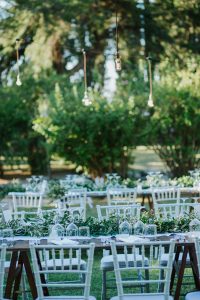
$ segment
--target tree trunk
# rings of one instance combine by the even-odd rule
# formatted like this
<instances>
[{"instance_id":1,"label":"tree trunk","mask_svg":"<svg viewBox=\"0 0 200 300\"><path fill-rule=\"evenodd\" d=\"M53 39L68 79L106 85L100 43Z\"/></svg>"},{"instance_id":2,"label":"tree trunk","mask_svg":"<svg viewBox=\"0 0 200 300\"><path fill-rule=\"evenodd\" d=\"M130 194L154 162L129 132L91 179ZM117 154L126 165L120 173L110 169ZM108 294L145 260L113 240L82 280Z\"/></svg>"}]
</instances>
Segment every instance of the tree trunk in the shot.
<instances>
[{"instance_id":1,"label":"tree trunk","mask_svg":"<svg viewBox=\"0 0 200 300\"><path fill-rule=\"evenodd\" d=\"M45 145L45 141L43 137L38 136L34 136L30 138L29 147L28 145L29 150L28 157L28 162L30 166L31 170L31 174L43 175L47 175L49 172L49 167L50 163Z\"/></svg>"}]
</instances>

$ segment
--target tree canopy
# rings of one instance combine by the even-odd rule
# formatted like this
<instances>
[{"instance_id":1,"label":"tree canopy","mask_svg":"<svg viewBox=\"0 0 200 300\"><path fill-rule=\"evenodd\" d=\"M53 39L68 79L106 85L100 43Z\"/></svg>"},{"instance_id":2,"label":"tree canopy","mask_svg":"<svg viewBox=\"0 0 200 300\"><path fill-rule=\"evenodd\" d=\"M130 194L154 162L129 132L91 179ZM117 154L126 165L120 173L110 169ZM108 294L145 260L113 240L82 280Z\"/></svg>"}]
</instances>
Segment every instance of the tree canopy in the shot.
<instances>
[{"instance_id":1,"label":"tree canopy","mask_svg":"<svg viewBox=\"0 0 200 300\"><path fill-rule=\"evenodd\" d=\"M16 156L27 157L33 172L45 172L52 154L56 153L82 167L101 174L107 171L118 170L125 175L130 149L141 143L156 146L159 154L173 173L182 173L199 164L197 157L199 143L196 133L198 127L199 109L198 102L199 96L200 10L200 2L195 0L154 0L118 0L114 1L108 0L66 0L48 1L4 0L0 5L0 65L1 79L0 102L0 156L12 157ZM108 82L107 76L115 74L111 66L116 52L115 30L116 30L115 18L116 10L118 15L119 49L122 60L122 71L117 76L115 95L105 94ZM94 101L92 106L88 108L83 107L81 100L83 96L83 63L82 48L86 50L88 63L87 68L88 83L91 88L90 94ZM146 56L151 56L153 71L155 98L155 108L151 109L147 108L148 82ZM20 57L19 61L22 86L16 88L16 38L20 41L19 53ZM184 161L185 169L170 165L169 159L179 165ZM190 138L183 137L183 130L187 132ZM181 150L176 155L178 144ZM162 152L169 147L171 152ZM193 153L191 159L187 154Z\"/></svg>"}]
</instances>

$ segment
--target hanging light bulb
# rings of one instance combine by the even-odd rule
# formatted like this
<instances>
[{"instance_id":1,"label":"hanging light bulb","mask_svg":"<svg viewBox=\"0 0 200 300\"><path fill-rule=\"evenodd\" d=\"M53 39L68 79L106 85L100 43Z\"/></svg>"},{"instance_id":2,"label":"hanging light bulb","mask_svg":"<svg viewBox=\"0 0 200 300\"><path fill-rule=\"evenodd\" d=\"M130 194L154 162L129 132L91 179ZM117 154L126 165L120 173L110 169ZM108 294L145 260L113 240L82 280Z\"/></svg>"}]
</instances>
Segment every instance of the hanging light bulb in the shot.
<instances>
[{"instance_id":1,"label":"hanging light bulb","mask_svg":"<svg viewBox=\"0 0 200 300\"><path fill-rule=\"evenodd\" d=\"M119 54L120 53L117 53L115 59L115 68L117 72L121 71L122 67L121 66L121 58Z\"/></svg>"},{"instance_id":2,"label":"hanging light bulb","mask_svg":"<svg viewBox=\"0 0 200 300\"><path fill-rule=\"evenodd\" d=\"M16 51L17 65L17 77L16 84L17 86L21 86L22 84L20 77L19 62L19 52L20 40L18 39L16 39Z\"/></svg>"},{"instance_id":3,"label":"hanging light bulb","mask_svg":"<svg viewBox=\"0 0 200 300\"><path fill-rule=\"evenodd\" d=\"M154 104L152 95L150 92L149 96L148 101L147 103L149 107L154 107Z\"/></svg>"},{"instance_id":4,"label":"hanging light bulb","mask_svg":"<svg viewBox=\"0 0 200 300\"><path fill-rule=\"evenodd\" d=\"M17 86L21 86L22 84L20 77L20 73L19 75L18 73L16 83Z\"/></svg>"},{"instance_id":5,"label":"hanging light bulb","mask_svg":"<svg viewBox=\"0 0 200 300\"><path fill-rule=\"evenodd\" d=\"M88 95L87 91L84 92L84 96L82 100L82 101L85 106L88 106L92 104L92 102Z\"/></svg>"},{"instance_id":6,"label":"hanging light bulb","mask_svg":"<svg viewBox=\"0 0 200 300\"><path fill-rule=\"evenodd\" d=\"M82 52L83 51L84 67L84 83L85 87L84 96L82 100L82 103L86 106L88 106L92 104L92 102L88 95L87 82L87 76L86 61L86 53L83 48Z\"/></svg>"},{"instance_id":7,"label":"hanging light bulb","mask_svg":"<svg viewBox=\"0 0 200 300\"><path fill-rule=\"evenodd\" d=\"M121 58L119 53L118 38L119 40L118 35L118 21L117 8L116 11L116 49L115 64L115 68L117 72L121 71L122 67L121 66Z\"/></svg>"},{"instance_id":8,"label":"hanging light bulb","mask_svg":"<svg viewBox=\"0 0 200 300\"><path fill-rule=\"evenodd\" d=\"M148 57L146 58L148 62L149 78L149 83L150 91L148 101L147 103L149 107L154 107L153 97L152 88L152 74L151 63L151 59L152 58Z\"/></svg>"}]
</instances>

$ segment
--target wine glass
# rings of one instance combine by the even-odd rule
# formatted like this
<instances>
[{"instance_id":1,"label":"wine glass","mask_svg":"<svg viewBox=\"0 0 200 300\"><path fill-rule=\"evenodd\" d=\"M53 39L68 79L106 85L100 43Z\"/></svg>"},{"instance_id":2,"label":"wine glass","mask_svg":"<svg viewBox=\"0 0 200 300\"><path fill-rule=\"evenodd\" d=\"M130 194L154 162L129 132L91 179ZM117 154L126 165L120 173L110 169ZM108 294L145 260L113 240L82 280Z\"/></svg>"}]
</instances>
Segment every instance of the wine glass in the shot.
<instances>
[{"instance_id":1,"label":"wine glass","mask_svg":"<svg viewBox=\"0 0 200 300\"><path fill-rule=\"evenodd\" d=\"M138 220L134 225L134 234L137 235L143 235L144 233L145 225L142 221Z\"/></svg>"},{"instance_id":2,"label":"wine glass","mask_svg":"<svg viewBox=\"0 0 200 300\"><path fill-rule=\"evenodd\" d=\"M78 228L73 222L69 224L66 228L66 236L77 236L78 234Z\"/></svg>"},{"instance_id":3,"label":"wine glass","mask_svg":"<svg viewBox=\"0 0 200 300\"><path fill-rule=\"evenodd\" d=\"M123 221L119 226L119 234L126 234L130 235L132 230L131 224L127 221Z\"/></svg>"}]
</instances>

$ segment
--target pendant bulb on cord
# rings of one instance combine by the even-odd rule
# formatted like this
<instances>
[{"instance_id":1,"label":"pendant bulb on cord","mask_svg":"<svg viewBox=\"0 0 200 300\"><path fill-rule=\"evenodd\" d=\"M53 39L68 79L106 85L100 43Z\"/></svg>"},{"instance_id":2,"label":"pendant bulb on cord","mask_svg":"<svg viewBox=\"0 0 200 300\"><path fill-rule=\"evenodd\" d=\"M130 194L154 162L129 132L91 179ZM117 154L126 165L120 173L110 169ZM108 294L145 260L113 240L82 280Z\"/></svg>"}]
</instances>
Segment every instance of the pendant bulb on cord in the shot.
<instances>
[{"instance_id":1,"label":"pendant bulb on cord","mask_svg":"<svg viewBox=\"0 0 200 300\"><path fill-rule=\"evenodd\" d=\"M87 66L86 53L84 49L82 50L83 54L84 70L84 96L82 100L82 103L86 106L88 106L92 104L92 101L89 99L87 85Z\"/></svg>"},{"instance_id":2,"label":"pendant bulb on cord","mask_svg":"<svg viewBox=\"0 0 200 300\"><path fill-rule=\"evenodd\" d=\"M19 62L19 52L20 40L18 39L16 39L16 53L17 67L17 77L16 84L17 86L21 86L22 84L20 77Z\"/></svg>"},{"instance_id":3,"label":"pendant bulb on cord","mask_svg":"<svg viewBox=\"0 0 200 300\"><path fill-rule=\"evenodd\" d=\"M122 67L121 69L121 59L119 51L119 47L118 42L119 38L118 33L118 21L117 6L116 8L116 49L115 64L115 68L117 72L121 71Z\"/></svg>"},{"instance_id":4,"label":"pendant bulb on cord","mask_svg":"<svg viewBox=\"0 0 200 300\"><path fill-rule=\"evenodd\" d=\"M148 101L147 103L149 107L154 107L153 95L152 84L152 73L151 58L149 57L147 57L148 64L149 78L149 87L150 89Z\"/></svg>"}]
</instances>

